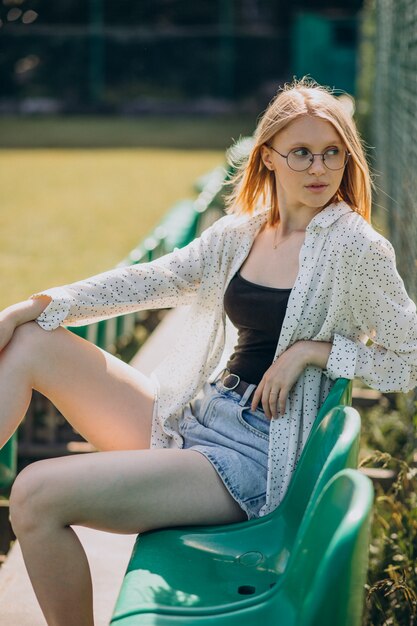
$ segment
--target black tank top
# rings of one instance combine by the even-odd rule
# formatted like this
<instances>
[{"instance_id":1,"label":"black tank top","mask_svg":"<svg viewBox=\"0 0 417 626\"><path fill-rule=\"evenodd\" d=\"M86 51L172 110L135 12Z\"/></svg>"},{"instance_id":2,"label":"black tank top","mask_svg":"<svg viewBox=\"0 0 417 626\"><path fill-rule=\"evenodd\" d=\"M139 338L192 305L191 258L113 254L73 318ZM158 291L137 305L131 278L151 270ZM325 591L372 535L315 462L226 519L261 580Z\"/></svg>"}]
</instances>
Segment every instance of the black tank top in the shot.
<instances>
[{"instance_id":1,"label":"black tank top","mask_svg":"<svg viewBox=\"0 0 417 626\"><path fill-rule=\"evenodd\" d=\"M232 372L240 376L241 380L258 385L265 372L272 364L286 311L291 289L285 289L273 288L256 284L246 280L237 272L230 282L224 295L224 308L231 322L238 330L238 342L226 366Z\"/></svg>"}]
</instances>

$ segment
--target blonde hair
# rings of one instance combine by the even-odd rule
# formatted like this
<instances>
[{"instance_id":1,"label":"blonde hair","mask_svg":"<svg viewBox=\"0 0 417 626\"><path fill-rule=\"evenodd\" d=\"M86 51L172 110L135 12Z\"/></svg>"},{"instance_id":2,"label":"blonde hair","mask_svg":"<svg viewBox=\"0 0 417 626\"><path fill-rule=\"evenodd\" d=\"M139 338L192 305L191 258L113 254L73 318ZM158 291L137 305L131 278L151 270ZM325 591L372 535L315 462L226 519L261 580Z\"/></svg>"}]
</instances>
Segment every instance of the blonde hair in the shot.
<instances>
[{"instance_id":1,"label":"blonde hair","mask_svg":"<svg viewBox=\"0 0 417 626\"><path fill-rule=\"evenodd\" d=\"M233 147L229 153L229 161L236 172L227 183L232 185L232 191L225 196L226 212L241 214L247 213L251 214L258 210L269 206L268 223L272 225L279 221L279 210L275 174L264 165L261 155L261 147L268 143L276 134L299 116L308 115L318 117L331 123L340 136L350 154L339 189L331 201L344 201L370 223L372 182L361 139L348 107L337 98L329 88L320 85L310 78L304 77L282 87L261 116L253 136L253 145L244 159L235 156Z\"/></svg>"}]
</instances>

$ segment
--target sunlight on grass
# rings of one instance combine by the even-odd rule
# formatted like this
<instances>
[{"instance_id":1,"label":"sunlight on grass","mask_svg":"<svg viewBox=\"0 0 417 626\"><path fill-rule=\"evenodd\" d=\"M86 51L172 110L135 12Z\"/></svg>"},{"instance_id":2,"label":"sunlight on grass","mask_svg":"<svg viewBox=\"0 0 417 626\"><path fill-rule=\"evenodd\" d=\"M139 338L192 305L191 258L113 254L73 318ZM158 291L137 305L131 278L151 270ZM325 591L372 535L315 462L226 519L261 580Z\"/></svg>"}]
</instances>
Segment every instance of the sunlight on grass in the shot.
<instances>
[{"instance_id":1,"label":"sunlight on grass","mask_svg":"<svg viewBox=\"0 0 417 626\"><path fill-rule=\"evenodd\" d=\"M174 203L183 198L196 196L191 187L196 178L224 161L224 151L181 150L130 148L132 149L52 150L0 150L0 183L3 197L0 218L0 265L2 269L2 289L0 295L0 309L26 298L35 291L81 279L112 268L148 233Z\"/></svg>"}]
</instances>

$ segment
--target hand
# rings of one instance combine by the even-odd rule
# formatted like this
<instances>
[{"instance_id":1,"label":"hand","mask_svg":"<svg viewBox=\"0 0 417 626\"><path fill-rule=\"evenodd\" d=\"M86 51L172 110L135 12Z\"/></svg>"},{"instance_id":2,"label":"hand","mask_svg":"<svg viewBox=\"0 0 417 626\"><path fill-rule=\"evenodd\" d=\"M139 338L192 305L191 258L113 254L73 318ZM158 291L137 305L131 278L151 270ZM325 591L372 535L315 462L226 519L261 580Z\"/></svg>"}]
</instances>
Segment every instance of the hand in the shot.
<instances>
[{"instance_id":1,"label":"hand","mask_svg":"<svg viewBox=\"0 0 417 626\"><path fill-rule=\"evenodd\" d=\"M255 391L251 405L252 410L255 410L261 400L265 415L270 419L277 417L279 412L283 416L289 393L307 365L315 365L324 369L333 343L309 340L296 342L289 348L268 368Z\"/></svg>"},{"instance_id":2,"label":"hand","mask_svg":"<svg viewBox=\"0 0 417 626\"><path fill-rule=\"evenodd\" d=\"M252 410L255 410L260 400L266 416L270 419L274 418L278 416L278 411L282 416L284 413L288 394L306 366L305 357L305 352L302 348L303 342L297 342L289 348L268 368L256 389L252 401L251 406Z\"/></svg>"},{"instance_id":3,"label":"hand","mask_svg":"<svg viewBox=\"0 0 417 626\"><path fill-rule=\"evenodd\" d=\"M11 316L2 316L0 313L0 353L10 341L14 333L16 326L15 319Z\"/></svg>"},{"instance_id":4,"label":"hand","mask_svg":"<svg viewBox=\"0 0 417 626\"><path fill-rule=\"evenodd\" d=\"M31 299L11 305L2 311L0 311L0 352L9 343L17 326L36 319L46 307L52 299L50 296L44 295L37 298Z\"/></svg>"}]
</instances>

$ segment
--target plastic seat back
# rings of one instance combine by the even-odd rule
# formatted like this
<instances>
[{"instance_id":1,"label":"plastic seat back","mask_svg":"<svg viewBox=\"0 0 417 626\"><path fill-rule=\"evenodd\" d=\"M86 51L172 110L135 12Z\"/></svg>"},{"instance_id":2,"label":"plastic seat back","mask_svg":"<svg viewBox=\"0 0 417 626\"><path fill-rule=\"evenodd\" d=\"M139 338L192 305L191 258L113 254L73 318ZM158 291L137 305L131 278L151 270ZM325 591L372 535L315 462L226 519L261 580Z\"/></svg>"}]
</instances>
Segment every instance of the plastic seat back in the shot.
<instances>
[{"instance_id":1,"label":"plastic seat back","mask_svg":"<svg viewBox=\"0 0 417 626\"><path fill-rule=\"evenodd\" d=\"M356 463L361 418L353 408L337 407L323 420L312 439L308 442L290 488L289 495L278 509L267 516L247 522L218 526L186 527L148 532L138 537L114 613L115 622L127 613L141 614L151 610L169 612L176 612L189 603L203 611L216 606L233 607L245 600L245 594L260 596L273 586L284 573L293 550L296 536L313 491L318 495L327 481L341 469ZM318 482L320 489L315 489Z\"/></svg>"},{"instance_id":2,"label":"plastic seat back","mask_svg":"<svg viewBox=\"0 0 417 626\"><path fill-rule=\"evenodd\" d=\"M315 502L309 506L298 534L296 544L283 582L282 593L285 600L281 605L291 607L297 615L293 625L300 626L360 626L363 606L368 557L370 525L374 491L371 481L357 470L347 469L335 474ZM276 615L280 615L280 605L278 601Z\"/></svg>"},{"instance_id":3,"label":"plastic seat back","mask_svg":"<svg viewBox=\"0 0 417 626\"><path fill-rule=\"evenodd\" d=\"M311 431L312 434L329 411L337 406L351 406L352 402L352 380L344 378L339 378L334 383L329 393L319 410Z\"/></svg>"},{"instance_id":4,"label":"plastic seat back","mask_svg":"<svg viewBox=\"0 0 417 626\"><path fill-rule=\"evenodd\" d=\"M332 409L320 422L314 431L310 434L281 505L276 511L282 516L290 517L289 525L297 530L305 513L309 501L316 499L325 485L336 473L345 468L356 468L358 460L361 420L358 412L351 407L338 406ZM277 513L273 511L272 516Z\"/></svg>"}]
</instances>

